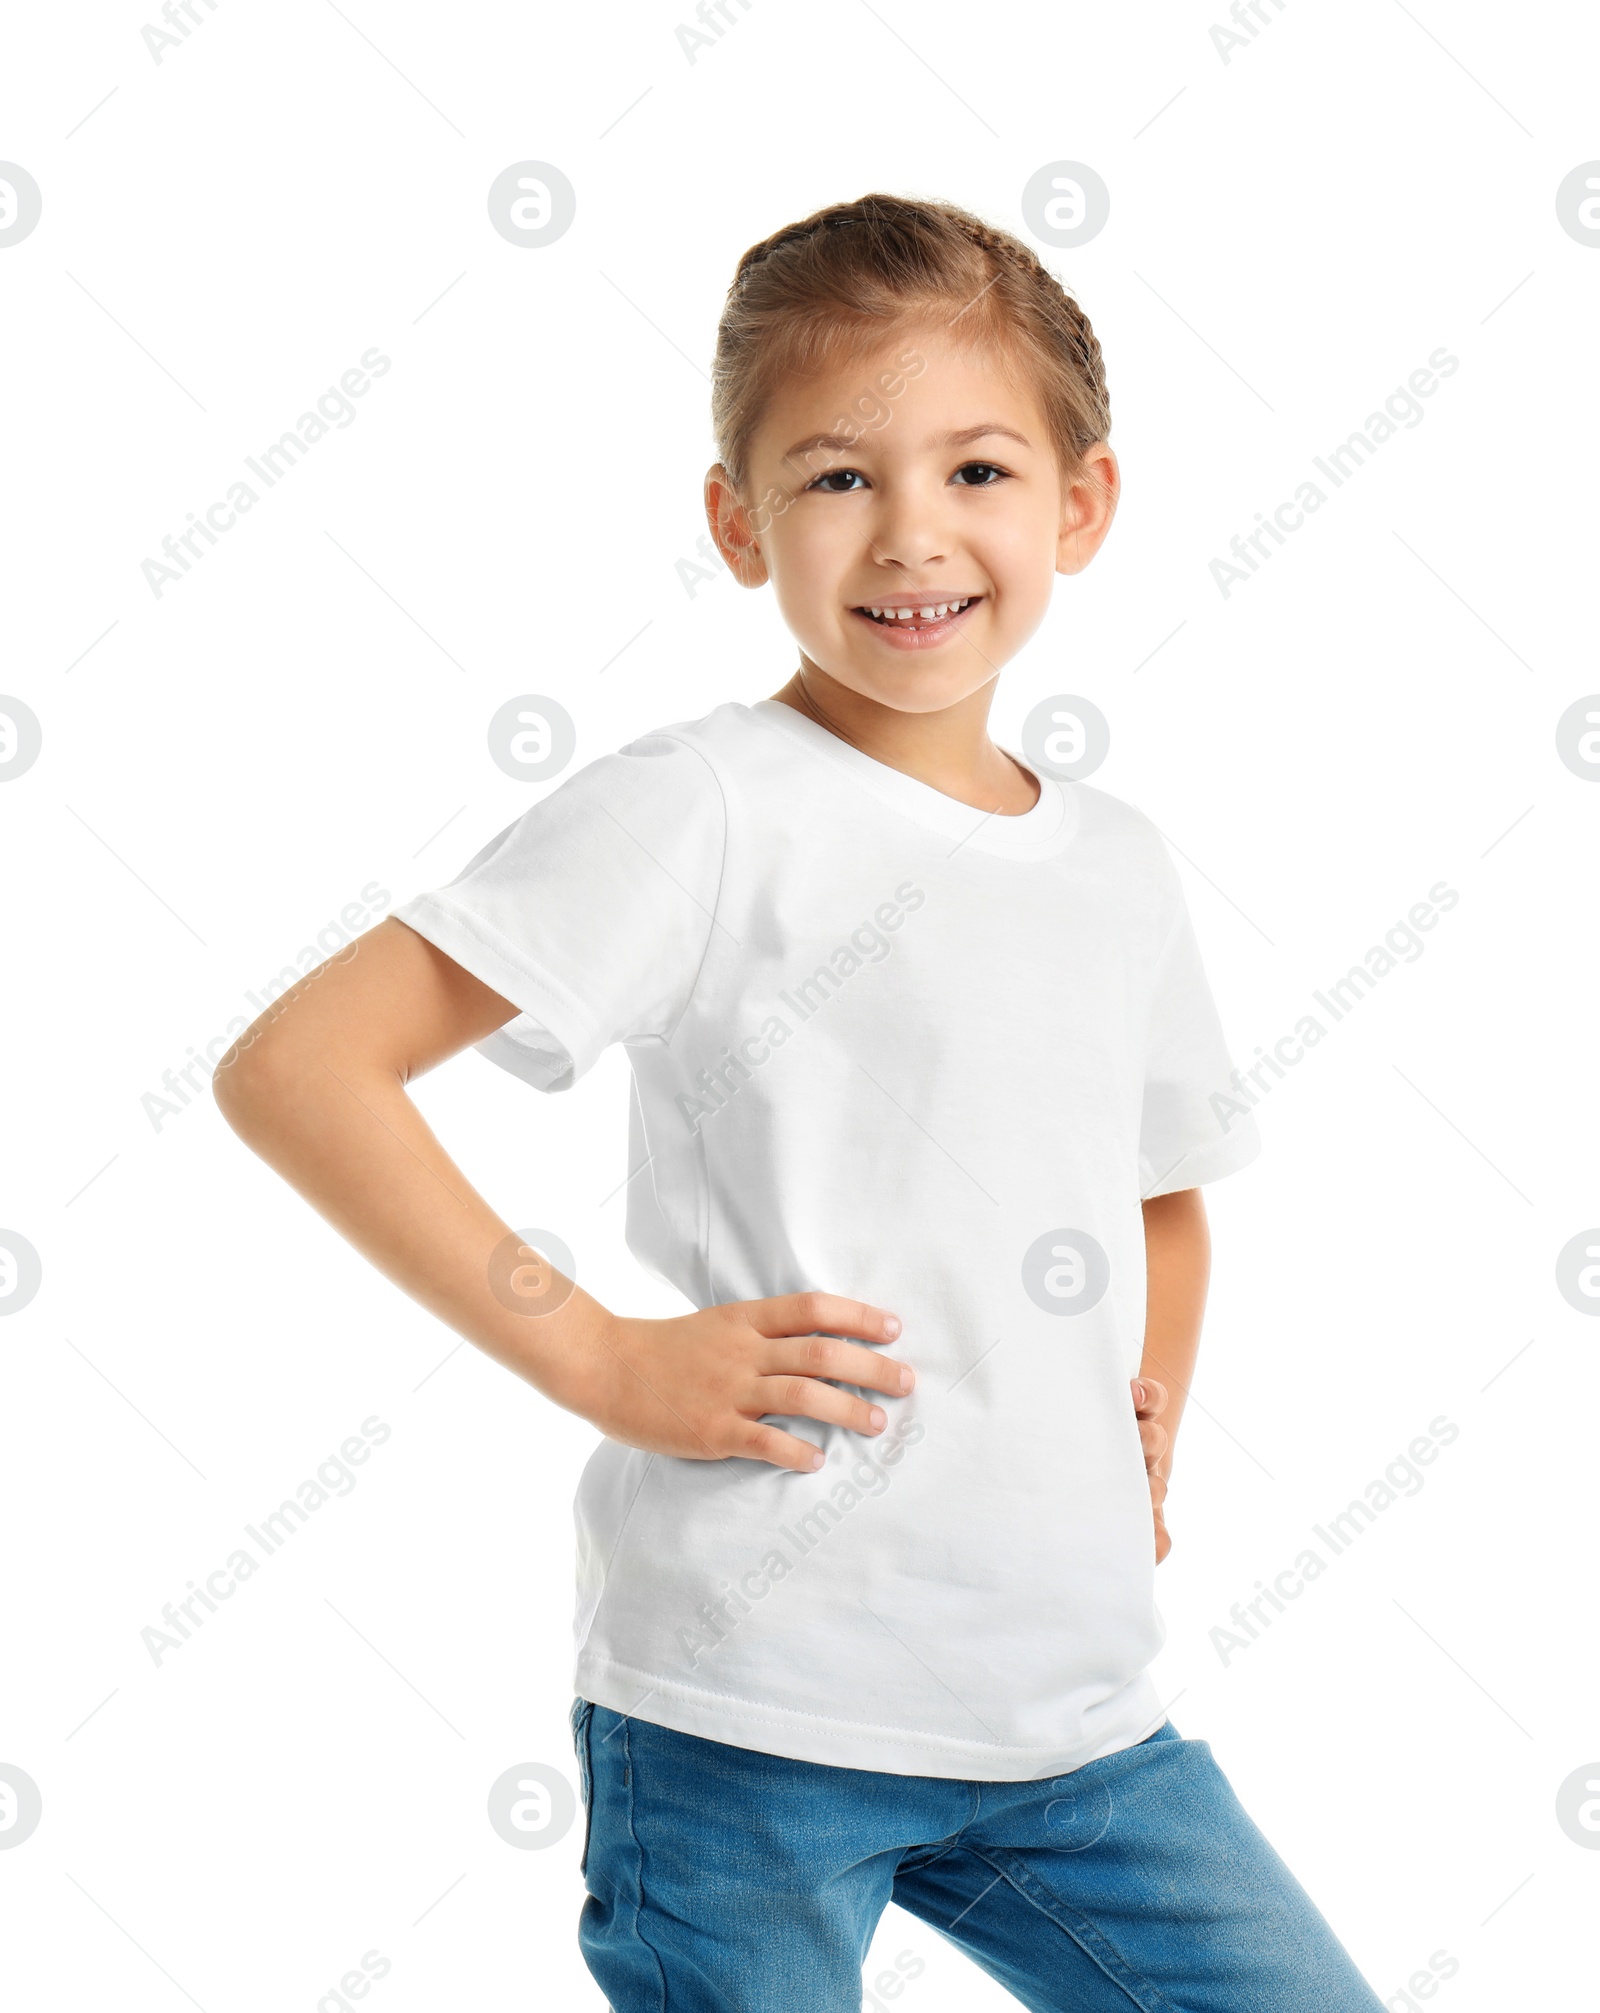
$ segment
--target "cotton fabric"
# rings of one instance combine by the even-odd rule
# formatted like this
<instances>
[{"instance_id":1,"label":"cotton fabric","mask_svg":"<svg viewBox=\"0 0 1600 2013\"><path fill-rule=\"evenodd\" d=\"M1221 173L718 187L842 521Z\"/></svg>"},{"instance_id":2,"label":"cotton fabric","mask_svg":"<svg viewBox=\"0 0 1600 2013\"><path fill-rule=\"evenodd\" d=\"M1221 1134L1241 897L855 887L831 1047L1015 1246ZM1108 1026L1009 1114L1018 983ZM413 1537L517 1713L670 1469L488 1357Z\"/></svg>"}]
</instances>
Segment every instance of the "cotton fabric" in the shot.
<instances>
[{"instance_id":1,"label":"cotton fabric","mask_svg":"<svg viewBox=\"0 0 1600 2013\"><path fill-rule=\"evenodd\" d=\"M687 1461L601 1442L578 1495L577 1691L587 1700L681 1732L822 1765L1009 1782L1060 1775L1145 1738L1164 1717L1146 1671L1160 1644L1151 1507L1129 1384L1140 1364L1145 1307L1142 1200L1225 1176L1258 1152L1256 1128L1229 1087L1230 1063L1175 868L1151 821L1107 792L1039 775L1039 801L1022 816L986 815L870 757L780 702L730 703L589 763L500 833L451 882L404 903L395 914L515 1005L519 1015L479 1047L539 1090L565 1091L617 1042L633 1068L626 1238L638 1259L698 1307L818 1288L894 1310L905 1324L893 1351L919 1374L879 1439L801 1419L775 1421L824 1449L822 1470L802 1475L751 1460Z\"/></svg>"}]
</instances>

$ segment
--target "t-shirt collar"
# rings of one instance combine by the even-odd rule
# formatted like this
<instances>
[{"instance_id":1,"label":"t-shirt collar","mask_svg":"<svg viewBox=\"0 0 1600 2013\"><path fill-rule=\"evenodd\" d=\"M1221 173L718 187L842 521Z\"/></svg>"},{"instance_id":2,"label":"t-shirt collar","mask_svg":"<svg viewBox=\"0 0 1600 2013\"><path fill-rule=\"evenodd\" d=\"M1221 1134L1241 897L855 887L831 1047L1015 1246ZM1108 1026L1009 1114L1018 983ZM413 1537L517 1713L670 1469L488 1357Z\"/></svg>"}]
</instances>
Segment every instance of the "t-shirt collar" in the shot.
<instances>
[{"instance_id":1,"label":"t-shirt collar","mask_svg":"<svg viewBox=\"0 0 1600 2013\"><path fill-rule=\"evenodd\" d=\"M1050 777L998 742L1040 784L1039 800L1027 811L1017 815L986 813L868 755L780 700L764 699L743 709L755 720L771 725L847 774L874 797L926 827L947 835L962 848L1020 858L1040 858L1055 854L1070 842L1078 823L1078 801L1071 787Z\"/></svg>"}]
</instances>

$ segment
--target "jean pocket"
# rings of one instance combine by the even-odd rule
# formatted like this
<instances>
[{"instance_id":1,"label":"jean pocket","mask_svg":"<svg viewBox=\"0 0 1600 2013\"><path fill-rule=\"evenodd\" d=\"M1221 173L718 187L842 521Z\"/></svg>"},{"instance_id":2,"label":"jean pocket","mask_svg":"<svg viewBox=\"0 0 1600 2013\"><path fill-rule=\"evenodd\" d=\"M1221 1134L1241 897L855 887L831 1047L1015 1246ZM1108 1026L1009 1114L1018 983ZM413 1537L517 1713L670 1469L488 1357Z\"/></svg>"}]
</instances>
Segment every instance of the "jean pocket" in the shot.
<instances>
[{"instance_id":1,"label":"jean pocket","mask_svg":"<svg viewBox=\"0 0 1600 2013\"><path fill-rule=\"evenodd\" d=\"M594 1709L592 1703L579 1697L575 1699L569 1716L579 1772L581 1798L585 1814L584 1834L580 1858L580 1875L586 1874L592 1822L593 1783L590 1753L590 1726Z\"/></svg>"}]
</instances>

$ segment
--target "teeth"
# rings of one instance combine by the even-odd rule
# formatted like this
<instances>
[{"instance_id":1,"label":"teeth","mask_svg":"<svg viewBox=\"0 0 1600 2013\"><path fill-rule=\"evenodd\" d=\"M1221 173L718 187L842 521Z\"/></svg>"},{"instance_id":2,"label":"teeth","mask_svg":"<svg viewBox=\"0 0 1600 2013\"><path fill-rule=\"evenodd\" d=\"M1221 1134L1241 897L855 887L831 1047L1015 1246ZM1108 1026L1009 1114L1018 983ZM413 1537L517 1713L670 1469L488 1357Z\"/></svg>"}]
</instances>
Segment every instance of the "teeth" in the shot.
<instances>
[{"instance_id":1,"label":"teeth","mask_svg":"<svg viewBox=\"0 0 1600 2013\"><path fill-rule=\"evenodd\" d=\"M962 611L971 604L971 596L960 600L917 607L889 608L869 605L866 612L876 619L883 621L909 621L920 618L924 622L939 620Z\"/></svg>"}]
</instances>

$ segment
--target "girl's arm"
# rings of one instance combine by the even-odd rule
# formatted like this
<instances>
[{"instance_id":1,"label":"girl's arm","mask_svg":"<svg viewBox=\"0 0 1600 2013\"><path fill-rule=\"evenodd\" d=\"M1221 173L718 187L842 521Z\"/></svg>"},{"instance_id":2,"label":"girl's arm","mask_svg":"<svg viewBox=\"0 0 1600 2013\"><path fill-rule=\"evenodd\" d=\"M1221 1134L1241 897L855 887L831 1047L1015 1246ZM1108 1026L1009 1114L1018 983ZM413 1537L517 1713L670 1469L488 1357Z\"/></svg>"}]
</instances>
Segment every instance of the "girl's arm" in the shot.
<instances>
[{"instance_id":1,"label":"girl's arm","mask_svg":"<svg viewBox=\"0 0 1600 2013\"><path fill-rule=\"evenodd\" d=\"M1209 1277L1210 1239L1201 1189L1193 1188L1157 1197L1143 1203L1147 1273L1147 1317L1139 1383L1146 1388L1134 1395L1151 1487L1158 1564L1172 1548L1163 1513L1175 1438L1194 1373Z\"/></svg>"},{"instance_id":2,"label":"girl's arm","mask_svg":"<svg viewBox=\"0 0 1600 2013\"><path fill-rule=\"evenodd\" d=\"M559 1274L536 1316L502 1303L491 1283L491 1260L515 1235L450 1158L406 1091L409 1082L514 1018L518 1010L407 926L389 917L274 1003L224 1056L215 1073L214 1095L230 1126L371 1262L440 1320L557 1402L626 1444L694 1459L742 1455L803 1471L822 1460L812 1441L760 1422L764 1414L811 1416L875 1437L883 1429L883 1410L838 1388L839 1381L898 1395L913 1382L909 1369L866 1344L894 1340L900 1323L882 1310L822 1293L788 1295L654 1321L619 1318Z\"/></svg>"}]
</instances>

